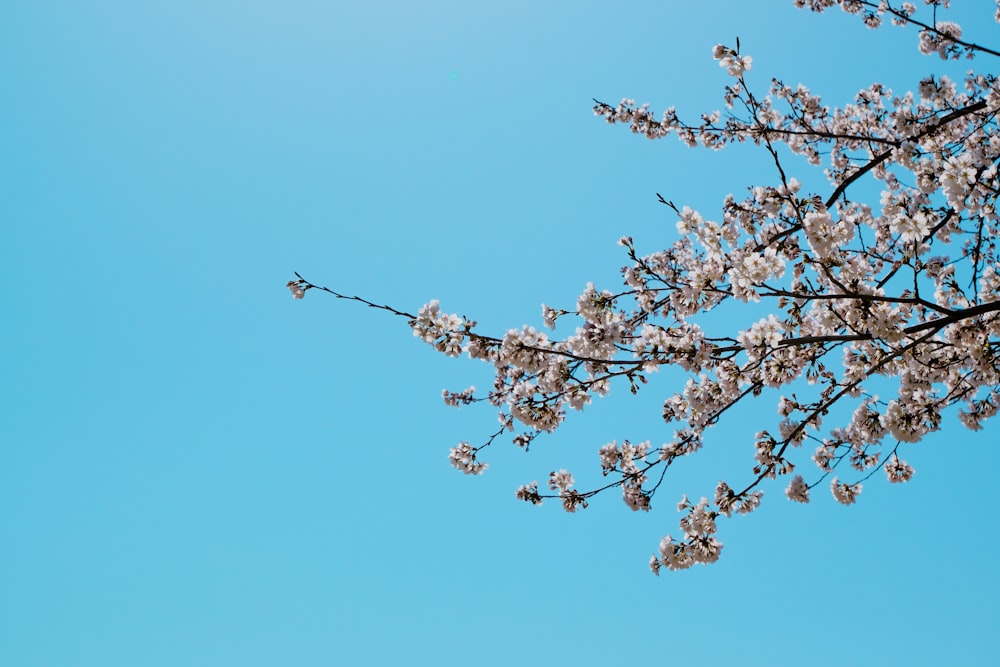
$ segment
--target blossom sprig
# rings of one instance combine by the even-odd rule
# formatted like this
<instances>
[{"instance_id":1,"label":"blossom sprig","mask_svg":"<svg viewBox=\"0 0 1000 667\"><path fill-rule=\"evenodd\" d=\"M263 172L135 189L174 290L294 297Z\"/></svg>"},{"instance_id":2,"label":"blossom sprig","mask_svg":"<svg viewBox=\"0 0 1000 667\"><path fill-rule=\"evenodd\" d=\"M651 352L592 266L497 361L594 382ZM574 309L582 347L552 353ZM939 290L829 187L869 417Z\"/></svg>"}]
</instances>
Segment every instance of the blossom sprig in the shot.
<instances>
[{"instance_id":1,"label":"blossom sprig","mask_svg":"<svg viewBox=\"0 0 1000 667\"><path fill-rule=\"evenodd\" d=\"M639 392L662 367L679 368L688 378L663 398L661 417L675 432L664 442L617 440L599 446L592 485L562 469L549 474L546 490L535 481L518 487L515 497L534 505L553 497L570 513L585 508L596 495L615 489L631 511L649 511L672 463L697 452L732 410L772 388L778 395L776 420L747 443L747 475L737 484L719 481L712 500L680 501L678 530L664 538L649 563L654 573L714 562L721 555L717 518L749 513L761 506L765 486L778 481L790 501L809 504L812 489L827 484L836 503L855 504L869 478L881 470L894 485L916 474L897 451L941 429L952 407L960 424L974 431L1000 411L1000 220L995 206L1000 187L1000 88L996 75L971 72L960 81L932 74L919 82L914 93L898 94L878 83L860 90L851 101L835 108L804 86L773 80L766 92L756 93L744 78L753 61L736 47L717 45L712 55L732 78L722 94L727 112L710 111L687 123L670 107L660 115L628 98L614 106L595 101L594 114L654 140L673 134L686 144L720 150L733 143L752 143L766 150L774 167L773 181L726 198L719 212L709 215L658 197L676 216L677 236L665 247L644 253L630 235L618 241L627 256L618 292L588 283L569 308L542 305L542 324L561 338L526 323L495 337L481 333L472 319L443 311L437 300L426 303L416 315L316 286L299 276L287 285L296 299L314 288L407 318L416 336L447 356L468 356L493 366L493 386L479 398L473 389L442 393L449 406L484 401L497 409L501 428L480 448L464 442L451 450L452 465L471 475L485 470L478 453L505 432L525 451L541 434L557 431L570 415L620 386ZM796 0L816 12L838 5L876 29L886 21L917 29L919 52L942 57L1000 56L1000 52L964 40L960 26L937 18L949 3L933 0L930 19L912 4L853 0ZM810 192L793 171L821 167L830 185ZM881 190L877 203L859 199L861 179ZM871 392L873 383L890 394L883 399ZM725 307L725 319L707 315Z\"/></svg>"},{"instance_id":2,"label":"blossom sprig","mask_svg":"<svg viewBox=\"0 0 1000 667\"><path fill-rule=\"evenodd\" d=\"M680 522L683 538L677 541L669 534L661 540L658 553L650 558L649 565L653 573L658 575L662 567L673 571L686 569L696 564L705 564L717 561L724 545L714 536L717 530L716 519L720 514L711 510L708 498L703 498L696 504L691 503L685 496L678 505L678 510L685 513Z\"/></svg>"},{"instance_id":3,"label":"blossom sprig","mask_svg":"<svg viewBox=\"0 0 1000 667\"><path fill-rule=\"evenodd\" d=\"M466 389L459 392L453 392L446 389L442 391L442 397L446 405L457 407L471 404L480 400L475 397L476 386L471 386Z\"/></svg>"}]
</instances>

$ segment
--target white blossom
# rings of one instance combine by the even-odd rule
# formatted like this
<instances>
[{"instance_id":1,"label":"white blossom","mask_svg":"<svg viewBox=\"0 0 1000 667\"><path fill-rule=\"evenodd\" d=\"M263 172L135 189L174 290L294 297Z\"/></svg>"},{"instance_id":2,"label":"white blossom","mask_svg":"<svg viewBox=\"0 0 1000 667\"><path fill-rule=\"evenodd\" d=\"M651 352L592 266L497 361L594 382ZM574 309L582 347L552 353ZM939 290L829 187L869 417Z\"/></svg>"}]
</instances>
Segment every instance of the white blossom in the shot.
<instances>
[{"instance_id":1,"label":"white blossom","mask_svg":"<svg viewBox=\"0 0 1000 667\"><path fill-rule=\"evenodd\" d=\"M785 491L786 496L793 501L801 503L809 503L809 489L801 475L796 475L790 482Z\"/></svg>"},{"instance_id":2,"label":"white blossom","mask_svg":"<svg viewBox=\"0 0 1000 667\"><path fill-rule=\"evenodd\" d=\"M720 60L719 67L725 67L729 75L735 77L739 77L743 75L744 71L751 69L751 64L752 58L749 56L740 56L733 50L722 45L716 45L713 50L713 57Z\"/></svg>"},{"instance_id":3,"label":"white blossom","mask_svg":"<svg viewBox=\"0 0 1000 667\"><path fill-rule=\"evenodd\" d=\"M840 503L846 505L852 505L856 500L856 496L862 491L862 486L860 483L852 485L839 482L837 477L834 477L831 482L831 491L835 499Z\"/></svg>"},{"instance_id":4,"label":"white blossom","mask_svg":"<svg viewBox=\"0 0 1000 667\"><path fill-rule=\"evenodd\" d=\"M567 491L573 486L574 482L573 476L566 469L561 469L561 470L550 473L549 484L549 489L557 489L561 491Z\"/></svg>"},{"instance_id":5,"label":"white blossom","mask_svg":"<svg viewBox=\"0 0 1000 667\"><path fill-rule=\"evenodd\" d=\"M467 474L480 475L488 468L488 464L483 463L476 460L477 451L466 442L460 442L458 446L450 450L449 457L452 465L457 469Z\"/></svg>"},{"instance_id":6,"label":"white blossom","mask_svg":"<svg viewBox=\"0 0 1000 667\"><path fill-rule=\"evenodd\" d=\"M897 483L909 481L914 473L914 469L905 462L901 460L894 454L885 464L884 468L889 482L893 483Z\"/></svg>"}]
</instances>

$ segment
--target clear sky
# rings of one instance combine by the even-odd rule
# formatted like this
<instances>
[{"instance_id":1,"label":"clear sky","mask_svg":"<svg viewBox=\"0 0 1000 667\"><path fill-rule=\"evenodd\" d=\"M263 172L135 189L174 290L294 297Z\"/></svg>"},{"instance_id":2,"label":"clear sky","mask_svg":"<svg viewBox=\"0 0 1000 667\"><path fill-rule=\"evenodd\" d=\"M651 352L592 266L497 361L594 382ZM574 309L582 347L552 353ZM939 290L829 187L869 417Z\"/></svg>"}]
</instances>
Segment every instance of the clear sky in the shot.
<instances>
[{"instance_id":1,"label":"clear sky","mask_svg":"<svg viewBox=\"0 0 1000 667\"><path fill-rule=\"evenodd\" d=\"M845 509L818 488L809 506L792 505L774 483L757 514L721 523L722 561L654 578L645 565L662 535L675 530L680 495L710 495L721 474L736 480L752 466L751 432L777 423L771 400L717 430L703 451L672 473L650 514L632 514L614 493L576 514L516 502L513 489L562 466L593 482L599 446L612 439L668 439L658 405L679 379L666 374L634 400L621 387L525 454L504 443L488 452L489 472L480 478L465 477L448 466L447 452L458 440L481 441L496 428L492 409L444 407L440 390L489 385L488 368L467 360L448 360L411 336L403 320L311 293L299 303L284 288L294 269L315 282L414 311L432 297L497 333L526 322L540 326L540 303L569 307L588 281L613 288L625 257L614 241L627 232L645 252L670 242L674 220L655 192L716 217L724 194L773 180L773 172L752 149L713 153L637 138L592 116L591 97L614 103L625 95L691 116L720 107L725 74L710 57L713 44L739 38L754 60L749 82L763 92L773 76L807 85L834 106L877 79L901 91L941 65L917 53L915 34L897 29L868 30L839 11L821 16L793 9L791 0L687 2L444 2L277 0L138 2L5 0L0 6L0 297L4 311L0 427L0 665L35 666L656 664L674 661L740 665L993 664L1000 650L995 497L998 423L975 435L949 421L947 429L903 451L918 473L908 485L890 487L880 474L868 481L857 505ZM966 35L996 45L1000 40L991 1L962 3ZM797 163L791 173L816 184L814 171Z\"/></svg>"}]
</instances>

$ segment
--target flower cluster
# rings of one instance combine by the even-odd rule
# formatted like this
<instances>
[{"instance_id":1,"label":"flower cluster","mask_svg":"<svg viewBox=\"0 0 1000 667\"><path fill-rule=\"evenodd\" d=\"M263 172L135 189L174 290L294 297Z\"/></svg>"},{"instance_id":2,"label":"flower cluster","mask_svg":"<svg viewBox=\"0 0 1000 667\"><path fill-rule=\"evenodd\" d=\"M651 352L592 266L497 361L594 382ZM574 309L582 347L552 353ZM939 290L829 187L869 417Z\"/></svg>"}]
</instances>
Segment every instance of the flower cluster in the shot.
<instances>
[{"instance_id":1,"label":"flower cluster","mask_svg":"<svg viewBox=\"0 0 1000 667\"><path fill-rule=\"evenodd\" d=\"M550 472L548 488L557 491L565 509L569 512L574 512L580 507L587 507L587 503L584 495L570 488L574 485L574 478L567 470L563 469L562 470ZM532 500L529 496L525 500ZM519 496L523 495L519 490Z\"/></svg>"},{"instance_id":2,"label":"flower cluster","mask_svg":"<svg viewBox=\"0 0 1000 667\"><path fill-rule=\"evenodd\" d=\"M835 499L840 503L846 505L853 504L856 500L856 496L860 494L863 486L859 483L853 485L839 482L837 477L834 477L831 482L831 491Z\"/></svg>"},{"instance_id":3,"label":"flower cluster","mask_svg":"<svg viewBox=\"0 0 1000 667\"><path fill-rule=\"evenodd\" d=\"M809 503L809 488L801 475L796 475L790 482L785 492L787 497L793 501L801 503Z\"/></svg>"},{"instance_id":4,"label":"flower cluster","mask_svg":"<svg viewBox=\"0 0 1000 667\"><path fill-rule=\"evenodd\" d=\"M711 563L718 560L723 546L721 542L714 537L717 529L715 520L718 515L709 509L710 505L706 498L702 498L698 504L691 504L685 495L677 509L686 513L680 521L680 526L684 536L683 540L676 540L669 534L661 540L658 554L651 557L649 564L654 574L658 574L662 567L672 570L686 569L698 563Z\"/></svg>"},{"instance_id":5,"label":"flower cluster","mask_svg":"<svg viewBox=\"0 0 1000 667\"><path fill-rule=\"evenodd\" d=\"M467 474L471 474L478 475L483 473L489 465L476 460L477 452L477 448L472 448L468 442L462 442L456 447L451 449L449 455L449 459L453 467Z\"/></svg>"},{"instance_id":6,"label":"flower cluster","mask_svg":"<svg viewBox=\"0 0 1000 667\"><path fill-rule=\"evenodd\" d=\"M897 483L909 481L914 473L914 469L905 462L900 460L894 453L884 466L888 480L892 483Z\"/></svg>"}]
</instances>

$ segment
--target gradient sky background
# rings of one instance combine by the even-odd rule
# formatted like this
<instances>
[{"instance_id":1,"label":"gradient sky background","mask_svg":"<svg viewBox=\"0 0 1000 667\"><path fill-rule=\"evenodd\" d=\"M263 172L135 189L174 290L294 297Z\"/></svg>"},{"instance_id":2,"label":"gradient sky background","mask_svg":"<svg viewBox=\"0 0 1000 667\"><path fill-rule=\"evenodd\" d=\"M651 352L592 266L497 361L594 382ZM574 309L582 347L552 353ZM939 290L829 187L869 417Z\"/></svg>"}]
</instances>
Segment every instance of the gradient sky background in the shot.
<instances>
[{"instance_id":1,"label":"gradient sky background","mask_svg":"<svg viewBox=\"0 0 1000 667\"><path fill-rule=\"evenodd\" d=\"M752 465L752 432L777 423L774 401L762 401L718 429L704 450L673 471L650 514L632 514L613 493L576 515L514 501L516 486L568 466L584 488L598 476L596 450L611 439L664 440L658 405L680 377L666 374L634 400L621 387L524 454L504 442L486 453L487 475L471 479L449 468L446 452L459 440L481 441L496 427L493 409L444 407L439 391L490 384L487 366L443 358L412 336L404 321L315 293L294 302L284 286L294 269L316 282L413 311L432 297L496 333L525 322L540 325L540 303L571 307L588 280L613 288L625 257L614 241L627 232L645 252L670 242L675 220L655 192L716 217L724 194L774 180L773 169L751 148L716 153L641 139L592 117L591 98L673 104L688 117L720 107L726 75L711 58L712 45L740 37L758 92L774 77L808 86L838 106L876 79L902 91L942 65L917 53L915 33L892 28L872 32L838 11L821 16L793 9L791 0L627 3L217 1L55 3L7 0L0 7L0 238L5 319L0 437L0 664L14 667L144 665L620 664L695 660L701 664L990 664L1000 652L995 494L998 423L975 435L949 420L947 429L902 452L918 471L911 484L889 487L881 473L868 481L857 505L845 509L821 488L807 507L785 501L782 483L769 485L757 514L720 523L723 558L712 566L652 577L646 563L662 535L676 531L679 496L710 495L718 478L742 479ZM1000 42L991 2L978 0L956 15L972 39ZM815 171L795 162L792 175L817 184Z\"/></svg>"}]
</instances>

